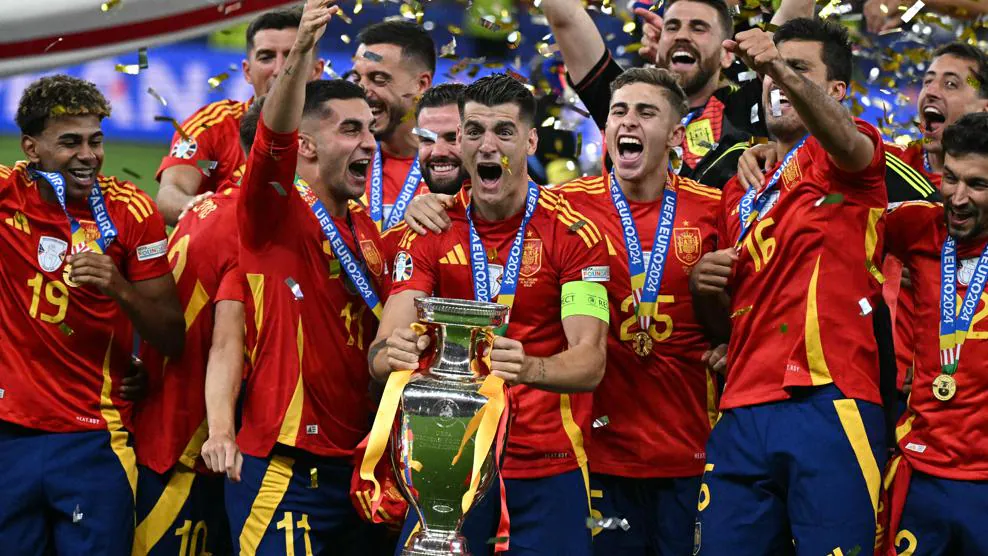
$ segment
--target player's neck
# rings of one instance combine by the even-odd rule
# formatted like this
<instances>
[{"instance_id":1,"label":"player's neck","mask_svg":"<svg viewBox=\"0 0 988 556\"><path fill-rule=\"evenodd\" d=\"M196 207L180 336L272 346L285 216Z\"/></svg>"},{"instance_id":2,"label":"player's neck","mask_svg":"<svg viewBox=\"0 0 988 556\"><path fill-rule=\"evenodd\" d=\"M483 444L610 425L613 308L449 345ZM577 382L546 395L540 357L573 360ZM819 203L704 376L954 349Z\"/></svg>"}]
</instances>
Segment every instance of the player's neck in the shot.
<instances>
[{"instance_id":1,"label":"player's neck","mask_svg":"<svg viewBox=\"0 0 988 556\"><path fill-rule=\"evenodd\" d=\"M663 191L666 187L669 175L668 172L658 170L649 173L641 179L637 180L633 180L623 179L615 174L619 185L622 191L629 201L642 203L654 201L661 197ZM668 164L668 159L661 161L659 168L665 168Z\"/></svg>"},{"instance_id":2,"label":"player's neck","mask_svg":"<svg viewBox=\"0 0 988 556\"><path fill-rule=\"evenodd\" d=\"M939 174L943 174L944 164L944 159L945 159L942 149L940 152L924 151L930 167L933 172Z\"/></svg>"},{"instance_id":3,"label":"player's neck","mask_svg":"<svg viewBox=\"0 0 988 556\"><path fill-rule=\"evenodd\" d=\"M414 125L414 120L408 120L397 127L389 137L381 140L381 147L384 153L391 156L402 158L411 158L417 155L418 149L418 142L416 137L412 132Z\"/></svg>"},{"instance_id":4,"label":"player's neck","mask_svg":"<svg viewBox=\"0 0 988 556\"><path fill-rule=\"evenodd\" d=\"M517 184L509 186L505 185L511 188L512 193L495 202L484 202L479 195L471 199L473 211L482 219L488 221L504 221L524 210L527 194L527 187Z\"/></svg>"},{"instance_id":5,"label":"player's neck","mask_svg":"<svg viewBox=\"0 0 988 556\"><path fill-rule=\"evenodd\" d=\"M48 203L58 205L58 200L54 190L50 184L44 179L36 180L39 198ZM72 195L67 186L65 203L70 206L78 203L84 200L84 198L77 198Z\"/></svg>"},{"instance_id":6,"label":"player's neck","mask_svg":"<svg viewBox=\"0 0 988 556\"><path fill-rule=\"evenodd\" d=\"M777 159L781 162L785 157L800 141L804 137L803 133L799 135L785 138L780 137L776 137L776 143Z\"/></svg>"},{"instance_id":7,"label":"player's neck","mask_svg":"<svg viewBox=\"0 0 988 556\"><path fill-rule=\"evenodd\" d=\"M323 184L319 176L318 170L313 167L300 165L297 169L298 176L307 183L311 191L322 203L331 216L335 218L340 218L346 215L348 204L347 199L339 200L330 193L330 189L327 185Z\"/></svg>"},{"instance_id":8,"label":"player's neck","mask_svg":"<svg viewBox=\"0 0 988 556\"><path fill-rule=\"evenodd\" d=\"M691 110L698 108L704 107L709 100L717 90L720 80L719 74L716 76L711 78L702 88L691 95L688 96L688 103Z\"/></svg>"}]
</instances>

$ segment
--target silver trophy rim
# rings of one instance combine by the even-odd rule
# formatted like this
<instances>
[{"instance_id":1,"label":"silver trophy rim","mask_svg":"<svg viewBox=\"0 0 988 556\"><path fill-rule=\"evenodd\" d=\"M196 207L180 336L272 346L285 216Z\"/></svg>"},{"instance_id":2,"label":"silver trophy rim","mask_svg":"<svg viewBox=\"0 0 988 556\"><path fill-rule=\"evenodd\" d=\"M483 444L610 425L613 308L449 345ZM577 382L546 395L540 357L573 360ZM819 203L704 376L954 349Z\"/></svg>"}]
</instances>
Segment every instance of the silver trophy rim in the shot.
<instances>
[{"instance_id":1,"label":"silver trophy rim","mask_svg":"<svg viewBox=\"0 0 988 556\"><path fill-rule=\"evenodd\" d=\"M462 316L488 318L495 322L502 320L507 313L508 307L502 304L468 300L434 297L421 297L414 300L419 319L423 322L430 323L439 323L435 320L436 314L456 314Z\"/></svg>"}]
</instances>

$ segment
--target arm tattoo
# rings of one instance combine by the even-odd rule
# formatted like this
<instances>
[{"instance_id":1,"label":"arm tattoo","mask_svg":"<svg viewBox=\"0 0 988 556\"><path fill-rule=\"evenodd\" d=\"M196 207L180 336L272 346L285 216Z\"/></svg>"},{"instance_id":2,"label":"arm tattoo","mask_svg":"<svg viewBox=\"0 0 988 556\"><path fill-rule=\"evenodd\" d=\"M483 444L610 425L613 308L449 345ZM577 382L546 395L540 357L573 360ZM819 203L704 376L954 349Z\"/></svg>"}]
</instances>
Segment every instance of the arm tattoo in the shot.
<instances>
[{"instance_id":1,"label":"arm tattoo","mask_svg":"<svg viewBox=\"0 0 988 556\"><path fill-rule=\"evenodd\" d=\"M380 352L387 347L387 339L383 339L378 342L371 345L368 351L368 361L370 366L373 367L374 361Z\"/></svg>"},{"instance_id":2,"label":"arm tattoo","mask_svg":"<svg viewBox=\"0 0 988 556\"><path fill-rule=\"evenodd\" d=\"M540 383L544 383L546 374L545 365L545 361L544 357L539 359L540 366L539 370L539 374L537 382Z\"/></svg>"}]
</instances>

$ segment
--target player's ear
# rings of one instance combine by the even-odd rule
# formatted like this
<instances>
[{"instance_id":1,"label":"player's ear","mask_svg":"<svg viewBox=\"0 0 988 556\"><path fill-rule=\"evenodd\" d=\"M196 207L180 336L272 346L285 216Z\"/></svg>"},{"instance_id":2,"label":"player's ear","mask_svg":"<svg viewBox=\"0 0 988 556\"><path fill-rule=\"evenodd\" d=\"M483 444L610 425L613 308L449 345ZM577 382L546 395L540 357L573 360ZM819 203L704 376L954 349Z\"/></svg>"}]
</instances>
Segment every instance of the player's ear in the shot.
<instances>
[{"instance_id":1,"label":"player's ear","mask_svg":"<svg viewBox=\"0 0 988 556\"><path fill-rule=\"evenodd\" d=\"M298 152L299 156L311 161L316 158L316 143L313 137L307 133L299 133L299 150Z\"/></svg>"},{"instance_id":2,"label":"player's ear","mask_svg":"<svg viewBox=\"0 0 988 556\"><path fill-rule=\"evenodd\" d=\"M677 123L677 124L673 130L670 134L667 143L667 149L671 150L675 147L681 145L684 139L685 135L685 126Z\"/></svg>"},{"instance_id":3,"label":"player's ear","mask_svg":"<svg viewBox=\"0 0 988 556\"><path fill-rule=\"evenodd\" d=\"M830 96L840 102L844 100L847 94L847 83L840 81L830 81L828 85L828 92Z\"/></svg>"},{"instance_id":4,"label":"player's ear","mask_svg":"<svg viewBox=\"0 0 988 556\"><path fill-rule=\"evenodd\" d=\"M310 75L310 80L314 80L319 78L322 74L324 70L326 61L324 59L318 58L314 62L311 74Z\"/></svg>"},{"instance_id":5,"label":"player's ear","mask_svg":"<svg viewBox=\"0 0 988 556\"><path fill-rule=\"evenodd\" d=\"M40 162L39 145L38 139L28 135L22 135L21 140L21 144L22 150L30 162L37 164Z\"/></svg>"},{"instance_id":6,"label":"player's ear","mask_svg":"<svg viewBox=\"0 0 988 556\"><path fill-rule=\"evenodd\" d=\"M528 137L527 154L530 156L535 154L537 150L538 144L538 135L537 130L533 127L530 128Z\"/></svg>"}]
</instances>

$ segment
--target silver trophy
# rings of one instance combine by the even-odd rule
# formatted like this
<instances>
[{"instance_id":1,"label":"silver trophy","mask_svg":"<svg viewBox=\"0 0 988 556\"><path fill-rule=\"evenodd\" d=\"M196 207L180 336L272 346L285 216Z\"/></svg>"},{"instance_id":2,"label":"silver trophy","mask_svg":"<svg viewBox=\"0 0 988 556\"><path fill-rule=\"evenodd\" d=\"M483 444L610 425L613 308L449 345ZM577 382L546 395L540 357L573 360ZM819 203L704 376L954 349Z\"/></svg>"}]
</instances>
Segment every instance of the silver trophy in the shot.
<instances>
[{"instance_id":1,"label":"silver trophy","mask_svg":"<svg viewBox=\"0 0 988 556\"><path fill-rule=\"evenodd\" d=\"M457 462L453 464L470 422L489 399L478 392L488 371L483 363L483 355L488 354L493 342L493 330L504 323L508 310L506 305L447 298L417 298L415 302L419 320L426 328L435 350L428 369L412 377L402 392L399 410L391 440L394 467L401 490L419 519L420 527L411 537L402 554L408 556L470 555L465 539L460 532L466 513L462 508L462 499L468 488L473 462L475 435L465 445ZM493 483L496 438L482 466L474 506ZM485 547L470 547L479 554Z\"/></svg>"}]
</instances>

